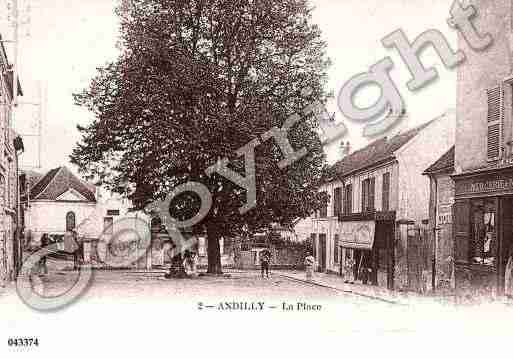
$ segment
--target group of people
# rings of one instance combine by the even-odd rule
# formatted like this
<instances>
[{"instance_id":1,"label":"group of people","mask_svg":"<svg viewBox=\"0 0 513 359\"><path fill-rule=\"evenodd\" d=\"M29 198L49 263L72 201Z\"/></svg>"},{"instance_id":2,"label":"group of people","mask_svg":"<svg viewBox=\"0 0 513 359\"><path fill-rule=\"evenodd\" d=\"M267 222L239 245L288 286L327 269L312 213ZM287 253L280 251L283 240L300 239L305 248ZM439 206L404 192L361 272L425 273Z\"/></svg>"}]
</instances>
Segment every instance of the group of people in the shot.
<instances>
[{"instance_id":1,"label":"group of people","mask_svg":"<svg viewBox=\"0 0 513 359\"><path fill-rule=\"evenodd\" d=\"M192 251L187 250L184 252L183 259L183 264L184 270L186 275L191 276L197 276L198 274L197 267L198 261L198 257L196 253Z\"/></svg>"}]
</instances>

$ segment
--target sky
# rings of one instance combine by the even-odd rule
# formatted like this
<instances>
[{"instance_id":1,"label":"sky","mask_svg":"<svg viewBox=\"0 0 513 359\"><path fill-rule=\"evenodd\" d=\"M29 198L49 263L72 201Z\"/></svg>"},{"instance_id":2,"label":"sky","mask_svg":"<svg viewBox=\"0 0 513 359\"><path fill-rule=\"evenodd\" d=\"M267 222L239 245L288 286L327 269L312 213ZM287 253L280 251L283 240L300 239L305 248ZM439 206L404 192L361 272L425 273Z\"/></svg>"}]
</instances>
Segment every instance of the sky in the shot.
<instances>
[{"instance_id":1,"label":"sky","mask_svg":"<svg viewBox=\"0 0 513 359\"><path fill-rule=\"evenodd\" d=\"M76 124L86 125L93 119L92 114L74 104L72 94L86 87L93 76L96 68L117 57L118 21L114 13L117 0L19 0L23 21L19 52L20 78L25 95L21 98L15 121L16 130L23 135L26 149L21 161L24 167L39 167L39 154L36 134L40 108L32 103L43 103L42 114L41 171L64 165L76 171L69 163L69 156L75 144L80 138ZM395 65L391 73L405 102L409 118L401 122L388 135L425 122L440 115L455 105L456 77L455 71L446 70L434 50L428 49L421 55L426 67L434 65L439 73L439 79L414 93L410 92L405 85L409 78L407 68L394 50L384 48L379 41L386 35L401 27L411 40L428 29L438 29L447 37L452 46L456 47L456 33L446 25L452 0L311 0L315 7L314 22L318 24L328 45L328 55L333 62L329 72L329 89L336 95L347 80L358 73L368 71L369 67L386 56L391 56ZM345 122L349 130L344 140L349 140L353 150L363 146L371 140L362 136L363 124L349 121L342 116L333 98L328 104L329 111L334 112L337 120ZM8 0L0 0L0 32L8 39L12 31L7 22ZM371 88L361 92L357 99L359 105L370 105L380 95L378 90ZM338 142L325 149L330 163L340 158ZM12 47L6 43L8 53L12 56Z\"/></svg>"}]
</instances>

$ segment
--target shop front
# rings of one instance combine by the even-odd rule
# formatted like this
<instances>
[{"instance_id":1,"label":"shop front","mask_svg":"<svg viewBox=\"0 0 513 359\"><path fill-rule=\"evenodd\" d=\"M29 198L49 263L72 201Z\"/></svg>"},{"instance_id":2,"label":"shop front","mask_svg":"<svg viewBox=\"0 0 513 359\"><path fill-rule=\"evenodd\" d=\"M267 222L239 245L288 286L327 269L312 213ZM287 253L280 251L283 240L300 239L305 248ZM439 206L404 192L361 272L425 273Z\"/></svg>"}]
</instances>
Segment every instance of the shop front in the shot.
<instances>
[{"instance_id":1,"label":"shop front","mask_svg":"<svg viewBox=\"0 0 513 359\"><path fill-rule=\"evenodd\" d=\"M394 285L394 276L395 258L394 253L395 211L382 212L362 213L347 215L343 215L339 217L341 223L340 230L340 246L342 249L342 267L352 272L352 278L359 280L366 284L385 286L389 289L393 289Z\"/></svg>"},{"instance_id":2,"label":"shop front","mask_svg":"<svg viewBox=\"0 0 513 359\"><path fill-rule=\"evenodd\" d=\"M460 174L453 176L455 183L455 202L453 210L455 275L456 290L461 294L469 294L473 296L500 296L504 294L505 286L506 267L509 255L513 248L513 167L489 169L476 172Z\"/></svg>"}]
</instances>

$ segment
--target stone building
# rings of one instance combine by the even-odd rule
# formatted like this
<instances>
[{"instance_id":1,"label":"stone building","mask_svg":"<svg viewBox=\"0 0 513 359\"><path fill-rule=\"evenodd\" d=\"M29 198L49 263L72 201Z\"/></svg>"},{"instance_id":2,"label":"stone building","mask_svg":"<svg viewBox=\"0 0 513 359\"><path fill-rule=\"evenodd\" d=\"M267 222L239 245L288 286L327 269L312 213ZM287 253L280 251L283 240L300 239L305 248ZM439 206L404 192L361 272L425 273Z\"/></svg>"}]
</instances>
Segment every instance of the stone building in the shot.
<instances>
[{"instance_id":1,"label":"stone building","mask_svg":"<svg viewBox=\"0 0 513 359\"><path fill-rule=\"evenodd\" d=\"M484 40L485 33L490 37L489 46L481 51L475 51L459 32L458 47L466 54L466 61L457 69L457 123L456 132L454 174L455 190L454 221L453 225L456 286L457 290L463 293L500 295L504 292L505 280L505 268L513 242L513 41L513 2L509 0L486 1L482 0L467 1L477 9L477 15L473 20L476 30Z\"/></svg>"},{"instance_id":2,"label":"stone building","mask_svg":"<svg viewBox=\"0 0 513 359\"><path fill-rule=\"evenodd\" d=\"M419 224L428 219L429 197L429 180L422 172L453 145L455 122L453 112L448 112L432 121L389 138L385 137L373 141L369 145L346 156L332 167L332 175L320 189L328 194L330 199L326 207L316 213L313 218L308 219L303 223L311 223L310 232L319 271L340 273L347 268L349 260L356 263L355 272L364 265L372 269L370 282L391 288L405 288L409 286L407 258L408 230L413 224Z\"/></svg>"},{"instance_id":3,"label":"stone building","mask_svg":"<svg viewBox=\"0 0 513 359\"><path fill-rule=\"evenodd\" d=\"M19 238L19 226L20 220L18 208L19 199L18 192L18 157L23 150L23 140L13 131L12 114L13 84L11 67L9 64L3 43L0 41L0 163L0 204L1 208L0 217L0 286L15 278L21 262L21 246ZM22 95L21 87L18 81L18 95Z\"/></svg>"}]
</instances>

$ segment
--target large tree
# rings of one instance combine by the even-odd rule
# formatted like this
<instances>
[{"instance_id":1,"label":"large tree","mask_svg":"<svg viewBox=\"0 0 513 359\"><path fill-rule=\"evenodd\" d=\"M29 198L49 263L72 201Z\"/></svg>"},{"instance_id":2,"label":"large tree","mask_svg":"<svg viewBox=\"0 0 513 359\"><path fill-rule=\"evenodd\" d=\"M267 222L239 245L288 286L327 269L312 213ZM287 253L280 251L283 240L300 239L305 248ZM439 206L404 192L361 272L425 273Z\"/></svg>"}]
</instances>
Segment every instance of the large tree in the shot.
<instances>
[{"instance_id":1,"label":"large tree","mask_svg":"<svg viewBox=\"0 0 513 359\"><path fill-rule=\"evenodd\" d=\"M221 273L219 238L265 229L273 222L288 224L297 219L307 217L327 199L317 192L325 159L312 116L306 116L289 131L288 138L294 149L305 147L308 154L283 169L276 164L284 157L276 141L260 139L260 144L254 148L256 175L256 206L243 214L239 210L246 202L246 191L218 173L207 175L205 170L224 157L230 160L229 168L245 176L245 157L236 155L237 150L274 127L280 128L291 114L298 113L314 100L324 101L328 95L325 89L326 71L329 64L319 28L312 23L312 9L306 0L124 0L117 10L121 20L120 54L117 60L99 69L88 88L75 95L76 103L94 112L95 118L87 127L78 127L83 137L72 153L71 159L85 175L118 192L129 191L132 199L140 208L155 200L161 200L176 186L192 180L204 184L212 195L212 207L203 221L190 228L194 233L206 233L208 240L208 272ZM193 193L184 193L171 201L170 212L176 219L191 218L199 208L199 197ZM313 91L308 96L300 92L307 86Z\"/></svg>"}]
</instances>

